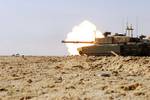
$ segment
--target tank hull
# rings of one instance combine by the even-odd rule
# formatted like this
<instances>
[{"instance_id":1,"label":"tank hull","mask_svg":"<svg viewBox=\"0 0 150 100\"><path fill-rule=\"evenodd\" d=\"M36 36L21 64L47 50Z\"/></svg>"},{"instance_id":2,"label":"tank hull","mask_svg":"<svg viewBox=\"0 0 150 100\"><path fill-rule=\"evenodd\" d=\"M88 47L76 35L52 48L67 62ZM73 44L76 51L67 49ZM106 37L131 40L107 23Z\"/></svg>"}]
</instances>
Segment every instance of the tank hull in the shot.
<instances>
[{"instance_id":1,"label":"tank hull","mask_svg":"<svg viewBox=\"0 0 150 100\"><path fill-rule=\"evenodd\" d=\"M150 45L140 44L125 44L127 45L123 44L106 44L102 45L95 45L89 46L78 48L79 54L81 55L96 56L110 56L114 55L125 56L150 56Z\"/></svg>"}]
</instances>

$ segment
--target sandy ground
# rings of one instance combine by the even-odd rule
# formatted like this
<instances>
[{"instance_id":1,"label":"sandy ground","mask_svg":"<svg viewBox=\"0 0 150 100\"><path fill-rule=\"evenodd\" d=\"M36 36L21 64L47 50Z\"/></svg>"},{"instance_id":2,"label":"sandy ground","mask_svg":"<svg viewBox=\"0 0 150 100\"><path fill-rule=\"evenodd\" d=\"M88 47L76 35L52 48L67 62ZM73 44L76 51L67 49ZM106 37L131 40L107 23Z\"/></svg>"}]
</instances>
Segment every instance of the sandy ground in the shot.
<instances>
[{"instance_id":1,"label":"sandy ground","mask_svg":"<svg viewBox=\"0 0 150 100\"><path fill-rule=\"evenodd\" d=\"M0 100L150 100L150 57L97 57L75 56L66 57L0 57Z\"/></svg>"}]
</instances>

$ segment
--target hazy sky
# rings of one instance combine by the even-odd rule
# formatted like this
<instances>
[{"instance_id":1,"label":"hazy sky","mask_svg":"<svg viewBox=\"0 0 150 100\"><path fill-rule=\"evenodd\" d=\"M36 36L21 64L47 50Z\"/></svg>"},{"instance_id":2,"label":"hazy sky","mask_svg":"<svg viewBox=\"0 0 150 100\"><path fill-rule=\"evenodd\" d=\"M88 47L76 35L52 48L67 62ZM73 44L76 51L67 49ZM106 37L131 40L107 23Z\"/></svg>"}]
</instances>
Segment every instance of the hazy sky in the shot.
<instances>
[{"instance_id":1,"label":"hazy sky","mask_svg":"<svg viewBox=\"0 0 150 100\"><path fill-rule=\"evenodd\" d=\"M0 55L9 55L15 53L19 53L29 55L67 55L67 50L64 44L61 44L60 40L65 39L68 32L71 32L72 28L76 25L80 24L83 20L88 20L95 24L96 24L97 28L103 32L106 31L119 32L123 32L123 23L125 23L127 19L130 23L135 24L136 22L136 18L138 18L139 28L139 33L145 33L146 35L150 35L150 0L0 0Z\"/></svg>"}]
</instances>

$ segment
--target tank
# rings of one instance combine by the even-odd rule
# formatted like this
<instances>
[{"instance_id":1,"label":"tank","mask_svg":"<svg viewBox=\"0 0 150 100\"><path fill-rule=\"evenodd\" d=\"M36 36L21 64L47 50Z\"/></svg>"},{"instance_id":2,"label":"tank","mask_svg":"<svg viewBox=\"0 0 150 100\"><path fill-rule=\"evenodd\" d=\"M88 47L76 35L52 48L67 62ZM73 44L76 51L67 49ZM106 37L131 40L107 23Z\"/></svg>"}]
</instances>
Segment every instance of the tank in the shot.
<instances>
[{"instance_id":1,"label":"tank","mask_svg":"<svg viewBox=\"0 0 150 100\"><path fill-rule=\"evenodd\" d=\"M148 39L144 39L147 37L143 35L142 35L138 37L133 37L133 32L132 34L133 28L131 27L127 27L127 30L125 34L121 34L115 33L115 35L111 35L111 32L106 32L102 35L104 35L104 38L95 38L95 41L62 41L62 43L89 43L94 45L88 46L81 47L77 49L80 55L97 56L113 56L111 55L120 56L150 56L150 40Z\"/></svg>"}]
</instances>

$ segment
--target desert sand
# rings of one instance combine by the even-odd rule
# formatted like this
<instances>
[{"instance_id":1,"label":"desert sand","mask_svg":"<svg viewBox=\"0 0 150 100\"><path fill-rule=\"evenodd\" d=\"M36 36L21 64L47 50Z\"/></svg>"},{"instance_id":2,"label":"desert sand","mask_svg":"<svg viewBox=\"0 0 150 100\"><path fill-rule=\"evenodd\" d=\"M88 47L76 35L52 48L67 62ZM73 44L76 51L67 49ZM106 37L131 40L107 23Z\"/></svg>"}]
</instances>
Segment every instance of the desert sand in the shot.
<instances>
[{"instance_id":1,"label":"desert sand","mask_svg":"<svg viewBox=\"0 0 150 100\"><path fill-rule=\"evenodd\" d=\"M150 100L150 57L96 57L78 56L56 57L37 57L31 56L27 57L23 57L0 57L0 100Z\"/></svg>"}]
</instances>

